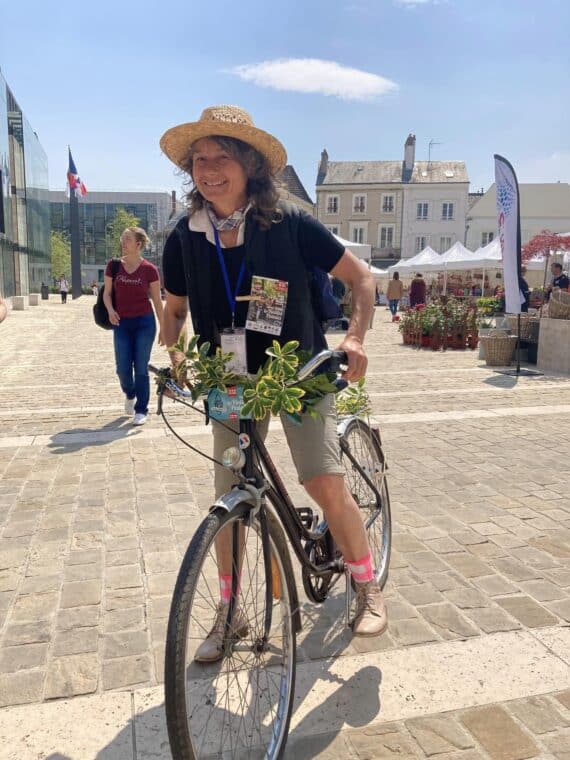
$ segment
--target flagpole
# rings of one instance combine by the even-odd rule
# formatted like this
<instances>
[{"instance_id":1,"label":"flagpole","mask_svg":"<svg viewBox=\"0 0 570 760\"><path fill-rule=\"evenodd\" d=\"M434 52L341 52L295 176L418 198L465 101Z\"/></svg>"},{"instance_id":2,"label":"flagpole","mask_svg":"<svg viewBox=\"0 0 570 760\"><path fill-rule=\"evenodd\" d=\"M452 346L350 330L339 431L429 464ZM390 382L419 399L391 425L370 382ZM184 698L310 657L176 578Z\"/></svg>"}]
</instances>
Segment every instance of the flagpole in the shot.
<instances>
[{"instance_id":1,"label":"flagpole","mask_svg":"<svg viewBox=\"0 0 570 760\"><path fill-rule=\"evenodd\" d=\"M71 263L72 297L74 300L82 295L81 269L80 248L79 225L79 205L77 196L74 190L70 189L70 218L71 248Z\"/></svg>"},{"instance_id":2,"label":"flagpole","mask_svg":"<svg viewBox=\"0 0 570 760\"><path fill-rule=\"evenodd\" d=\"M72 187L70 182L69 191L70 233L71 243L71 264L72 298L74 299L79 298L82 294L81 261L80 252L79 213L78 194L76 188ZM72 164L70 146L68 145L70 171Z\"/></svg>"}]
</instances>

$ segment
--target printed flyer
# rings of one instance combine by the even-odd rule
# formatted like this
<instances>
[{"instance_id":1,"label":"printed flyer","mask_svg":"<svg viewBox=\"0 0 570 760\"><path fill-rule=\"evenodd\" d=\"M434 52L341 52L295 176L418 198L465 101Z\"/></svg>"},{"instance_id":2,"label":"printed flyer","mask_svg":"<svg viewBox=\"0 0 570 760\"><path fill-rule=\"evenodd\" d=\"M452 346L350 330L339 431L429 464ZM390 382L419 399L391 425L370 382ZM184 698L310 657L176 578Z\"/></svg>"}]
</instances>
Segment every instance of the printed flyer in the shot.
<instances>
[{"instance_id":1,"label":"printed flyer","mask_svg":"<svg viewBox=\"0 0 570 760\"><path fill-rule=\"evenodd\" d=\"M282 330L287 299L288 282L257 276L253 276L252 280L251 293L246 324L246 329L280 336Z\"/></svg>"}]
</instances>

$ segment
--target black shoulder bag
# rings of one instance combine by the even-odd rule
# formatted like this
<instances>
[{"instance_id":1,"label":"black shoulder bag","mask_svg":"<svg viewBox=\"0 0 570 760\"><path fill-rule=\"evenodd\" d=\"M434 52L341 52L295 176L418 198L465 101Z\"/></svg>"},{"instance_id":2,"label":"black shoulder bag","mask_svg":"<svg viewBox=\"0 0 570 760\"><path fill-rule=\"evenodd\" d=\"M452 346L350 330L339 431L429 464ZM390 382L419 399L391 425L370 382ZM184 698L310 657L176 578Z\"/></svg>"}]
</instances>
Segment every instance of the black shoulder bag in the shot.
<instances>
[{"instance_id":1,"label":"black shoulder bag","mask_svg":"<svg viewBox=\"0 0 570 760\"><path fill-rule=\"evenodd\" d=\"M98 292L96 303L93 307L93 314L95 323L100 327L107 330L112 329L113 326L110 321L108 312L103 300L104 289L104 285L102 285ZM114 258L111 262L111 275L113 282L120 266L120 261ZM112 299L113 305L114 307L114 290L113 288Z\"/></svg>"}]
</instances>

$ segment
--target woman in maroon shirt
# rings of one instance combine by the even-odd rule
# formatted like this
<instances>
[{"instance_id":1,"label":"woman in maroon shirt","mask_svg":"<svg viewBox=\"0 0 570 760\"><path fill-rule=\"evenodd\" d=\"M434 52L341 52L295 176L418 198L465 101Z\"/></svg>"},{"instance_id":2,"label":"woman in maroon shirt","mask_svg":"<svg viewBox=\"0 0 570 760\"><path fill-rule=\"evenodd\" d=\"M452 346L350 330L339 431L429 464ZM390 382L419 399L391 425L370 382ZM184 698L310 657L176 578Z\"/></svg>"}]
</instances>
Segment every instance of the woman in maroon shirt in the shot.
<instances>
[{"instance_id":1,"label":"woman in maroon shirt","mask_svg":"<svg viewBox=\"0 0 570 760\"><path fill-rule=\"evenodd\" d=\"M113 281L110 261L105 272L103 299L113 326L116 369L125 398L125 414L134 414L133 425L143 425L146 421L150 392L148 364L156 332L156 324L149 295L161 327L163 309L160 294L159 272L155 266L143 258L142 253L149 240L143 228L134 227L125 229L121 237L121 246L123 254L119 268Z\"/></svg>"}]
</instances>

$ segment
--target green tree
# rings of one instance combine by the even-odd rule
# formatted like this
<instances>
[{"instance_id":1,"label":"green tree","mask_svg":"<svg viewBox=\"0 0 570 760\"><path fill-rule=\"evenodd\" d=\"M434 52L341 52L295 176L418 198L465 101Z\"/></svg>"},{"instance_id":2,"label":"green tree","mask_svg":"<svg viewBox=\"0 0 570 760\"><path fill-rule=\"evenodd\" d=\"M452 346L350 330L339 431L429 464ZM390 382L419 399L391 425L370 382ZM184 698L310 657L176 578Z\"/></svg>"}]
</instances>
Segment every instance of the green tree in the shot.
<instances>
[{"instance_id":1,"label":"green tree","mask_svg":"<svg viewBox=\"0 0 570 760\"><path fill-rule=\"evenodd\" d=\"M129 213L124 208L119 207L112 222L107 227L107 240L108 250L110 245L111 251L111 255L115 257L121 255L121 248L120 239L123 232L127 227L136 227L140 226L140 219Z\"/></svg>"},{"instance_id":2,"label":"green tree","mask_svg":"<svg viewBox=\"0 0 570 760\"><path fill-rule=\"evenodd\" d=\"M65 234L55 231L51 231L51 276L58 278L63 274L69 277L71 273L71 248L69 239Z\"/></svg>"}]
</instances>

